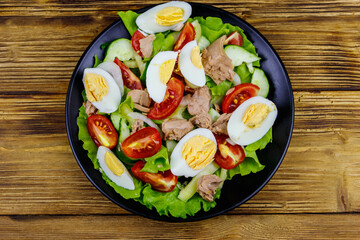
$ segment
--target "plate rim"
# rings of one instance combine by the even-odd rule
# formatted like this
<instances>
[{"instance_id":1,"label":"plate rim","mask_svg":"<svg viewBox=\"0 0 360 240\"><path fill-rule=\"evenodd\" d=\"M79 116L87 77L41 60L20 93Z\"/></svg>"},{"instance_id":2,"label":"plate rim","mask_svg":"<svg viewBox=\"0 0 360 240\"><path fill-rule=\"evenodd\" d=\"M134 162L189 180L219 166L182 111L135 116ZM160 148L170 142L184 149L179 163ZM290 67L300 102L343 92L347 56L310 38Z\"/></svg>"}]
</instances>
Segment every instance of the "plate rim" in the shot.
<instances>
[{"instance_id":1,"label":"plate rim","mask_svg":"<svg viewBox=\"0 0 360 240\"><path fill-rule=\"evenodd\" d=\"M174 222L188 222L199 221L221 215L243 204L260 192L263 187L270 181L275 174L282 163L287 153L292 138L295 116L295 108L293 91L290 79L284 64L275 49L265 37L254 27L246 21L238 16L221 8L216 7L209 4L187 2L193 7L204 7L208 10L219 12L222 14L226 14L232 18L241 22L253 31L260 38L266 43L276 57L276 59L284 72L284 75L288 84L287 86L290 99L291 119L288 139L287 139L285 148L281 157L271 173L259 187L249 195L241 201L230 207L221 210L215 213L207 214L199 216L189 216L185 219L178 217L169 216L157 214L158 215L148 215L140 211L134 210L134 209L120 203L115 200L99 187L89 175L80 161L75 149L73 141L70 136L70 105L69 101L80 64L82 63L85 57L95 43L100 38L114 26L123 22L120 18L109 25L95 37L83 52L76 65L71 76L66 96L65 113L66 130L70 147L75 158L80 168L92 185L108 199L125 210L146 218L163 221ZM148 6L143 8L131 11L141 13L159 4L149 4ZM151 211L157 211L153 209ZM248 36L246 32L244 33Z\"/></svg>"}]
</instances>

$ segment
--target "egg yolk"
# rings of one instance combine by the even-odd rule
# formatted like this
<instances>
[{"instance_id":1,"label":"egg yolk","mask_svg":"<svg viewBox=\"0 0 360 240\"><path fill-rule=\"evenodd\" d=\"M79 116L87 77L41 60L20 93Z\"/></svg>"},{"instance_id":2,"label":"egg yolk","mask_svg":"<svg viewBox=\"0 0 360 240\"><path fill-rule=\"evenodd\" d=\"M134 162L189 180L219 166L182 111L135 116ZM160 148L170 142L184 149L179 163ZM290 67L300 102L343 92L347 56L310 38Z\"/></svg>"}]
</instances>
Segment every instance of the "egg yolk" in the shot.
<instances>
[{"instance_id":1,"label":"egg yolk","mask_svg":"<svg viewBox=\"0 0 360 240\"><path fill-rule=\"evenodd\" d=\"M183 21L184 11L182 8L176 7L166 7L157 12L156 17L155 19L158 24L162 26L170 26L178 23L182 21Z\"/></svg>"},{"instance_id":2,"label":"egg yolk","mask_svg":"<svg viewBox=\"0 0 360 240\"><path fill-rule=\"evenodd\" d=\"M93 73L86 73L85 77L84 78L86 95L88 100L91 102L94 102L102 100L102 98L108 94L109 88L107 82L104 77L99 74Z\"/></svg>"},{"instance_id":3,"label":"egg yolk","mask_svg":"<svg viewBox=\"0 0 360 240\"><path fill-rule=\"evenodd\" d=\"M159 74L160 82L166 85L170 78L172 74L175 64L176 60L174 59L169 59L161 64L159 70Z\"/></svg>"},{"instance_id":4,"label":"egg yolk","mask_svg":"<svg viewBox=\"0 0 360 240\"><path fill-rule=\"evenodd\" d=\"M260 127L262 123L266 118L271 111L268 105L267 105L263 103L257 103L250 105L245 112L242 120L245 125L250 128L256 128Z\"/></svg>"},{"instance_id":5,"label":"egg yolk","mask_svg":"<svg viewBox=\"0 0 360 240\"><path fill-rule=\"evenodd\" d=\"M108 167L113 174L117 176L121 176L123 174L124 170L124 168L115 155L109 152L106 152L105 155L105 162Z\"/></svg>"},{"instance_id":6,"label":"egg yolk","mask_svg":"<svg viewBox=\"0 0 360 240\"><path fill-rule=\"evenodd\" d=\"M203 69L203 66L201 61L200 50L198 46L196 46L192 49L190 58L192 63L195 67L199 69Z\"/></svg>"},{"instance_id":7,"label":"egg yolk","mask_svg":"<svg viewBox=\"0 0 360 240\"><path fill-rule=\"evenodd\" d=\"M205 137L204 136L196 135L187 141L184 145L182 149L182 156L183 158L192 169L197 170L201 169L208 165L213 159L216 151L216 144L212 141Z\"/></svg>"}]
</instances>

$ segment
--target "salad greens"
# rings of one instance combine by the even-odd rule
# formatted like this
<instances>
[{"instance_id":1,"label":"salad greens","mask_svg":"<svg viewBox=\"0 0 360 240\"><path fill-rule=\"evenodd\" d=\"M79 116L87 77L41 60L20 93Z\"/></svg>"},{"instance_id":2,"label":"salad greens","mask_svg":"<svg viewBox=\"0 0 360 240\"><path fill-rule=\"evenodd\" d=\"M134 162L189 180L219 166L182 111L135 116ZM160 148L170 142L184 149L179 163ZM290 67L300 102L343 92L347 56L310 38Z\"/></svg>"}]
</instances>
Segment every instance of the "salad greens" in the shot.
<instances>
[{"instance_id":1,"label":"salad greens","mask_svg":"<svg viewBox=\"0 0 360 240\"><path fill-rule=\"evenodd\" d=\"M159 171L163 172L170 169L170 165L168 153L167 148L163 146L161 146L161 148L159 152L152 156L147 158L143 158L145 159L146 163L144 167L141 171L143 171L151 173L156 173Z\"/></svg>"},{"instance_id":2,"label":"salad greens","mask_svg":"<svg viewBox=\"0 0 360 240\"><path fill-rule=\"evenodd\" d=\"M216 201L210 202L206 201L198 194L193 195L188 201L184 202L178 198L179 193L183 187L179 182L173 191L165 193L156 191L151 188L150 184L145 184L134 177L135 190L129 190L118 186L113 182L102 172L102 178L119 194L126 199L132 199L141 203L151 209L155 208L159 214L169 216L185 218L188 216L193 216L202 209L206 212L216 205ZM235 175L239 174L243 176L261 171L265 166L260 163L256 151L264 148L268 143L272 141L272 128L259 140L245 147L245 160L238 166L230 170L218 169L215 174L227 180L231 180ZM252 53L257 54L254 46L248 39L241 28L232 25L228 23L223 23L221 19L216 17L196 17L188 19L189 22L197 21L201 28L201 37L207 40L211 43L223 35L227 35L234 31L238 31L243 39L243 48ZM124 99L129 90L125 87L125 92L121 103L116 111L110 115L110 117L115 128L119 133L119 141L122 142L130 133L131 124L134 120L126 114L134 111L134 104L130 97ZM88 152L88 156L93 163L95 170L100 168L98 160L96 157L97 152L97 148L90 136L87 129L87 115L85 111L85 107L81 106L79 110L79 115L77 119L77 123L79 130L78 136L79 140L83 141L83 148ZM153 173L170 169L169 157L170 153L168 148L161 146L161 150L154 155L145 159L145 166L141 171ZM157 33L153 45L153 56L160 51L172 50L176 39L176 32L167 31L162 33ZM211 94L211 104L221 102L226 92L233 86L232 82L226 80L218 85L208 76L206 84L210 90ZM135 21L139 14L131 11L118 13L128 31L132 36L138 28ZM252 74L249 70L247 65L244 63L234 69L234 70L240 77L242 83L251 81ZM132 159L127 157L123 152L116 148L115 153L126 165L129 169L136 162ZM180 118L188 119L192 116L188 113L186 108L179 106L177 110L173 113ZM173 148L177 143L174 141L166 141L166 145ZM213 119L218 117L215 110L211 107L210 112ZM95 68L101 61L96 54L94 57L95 62L94 66ZM217 189L214 199L220 199L221 189ZM146 75L143 72L141 79L144 84ZM257 61L252 65L259 67L261 62ZM161 124L163 120L153 121L157 124ZM145 62L151 59L144 59ZM83 95L86 101L86 96Z\"/></svg>"}]
</instances>

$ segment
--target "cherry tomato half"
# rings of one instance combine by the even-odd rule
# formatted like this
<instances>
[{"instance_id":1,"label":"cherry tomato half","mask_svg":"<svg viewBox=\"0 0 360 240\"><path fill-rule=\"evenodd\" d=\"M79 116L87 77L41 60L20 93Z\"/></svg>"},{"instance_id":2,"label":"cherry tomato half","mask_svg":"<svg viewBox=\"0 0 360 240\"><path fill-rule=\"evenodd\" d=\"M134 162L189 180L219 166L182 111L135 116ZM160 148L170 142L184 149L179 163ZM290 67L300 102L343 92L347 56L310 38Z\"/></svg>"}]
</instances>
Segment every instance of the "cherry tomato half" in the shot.
<instances>
[{"instance_id":1,"label":"cherry tomato half","mask_svg":"<svg viewBox=\"0 0 360 240\"><path fill-rule=\"evenodd\" d=\"M164 99L161 103L155 103L153 107L149 110L148 118L156 120L163 119L171 115L176 109L179 105L182 99L184 91L184 85L181 80L178 79L174 77L172 77L167 84L167 88Z\"/></svg>"},{"instance_id":2,"label":"cherry tomato half","mask_svg":"<svg viewBox=\"0 0 360 240\"><path fill-rule=\"evenodd\" d=\"M121 71L124 84L126 87L132 90L136 89L143 90L143 87L139 78L125 65L116 57L114 61L120 68Z\"/></svg>"},{"instance_id":3,"label":"cherry tomato half","mask_svg":"<svg viewBox=\"0 0 360 240\"><path fill-rule=\"evenodd\" d=\"M223 100L222 105L222 111L225 113L231 113L242 103L246 100L252 97L256 96L260 88L256 85L249 83L244 83L236 86L228 91Z\"/></svg>"},{"instance_id":4,"label":"cherry tomato half","mask_svg":"<svg viewBox=\"0 0 360 240\"><path fill-rule=\"evenodd\" d=\"M224 42L225 45L229 44L230 45L236 45L241 46L243 44L243 40L240 34L238 33L240 32L235 31L233 32L227 36L227 37Z\"/></svg>"},{"instance_id":5,"label":"cherry tomato half","mask_svg":"<svg viewBox=\"0 0 360 240\"><path fill-rule=\"evenodd\" d=\"M229 137L225 135L215 135L216 141L217 139L218 149L215 155L215 162L221 167L228 170L236 167L245 160L245 153L243 149L240 145L233 145L229 143L229 142L225 140Z\"/></svg>"},{"instance_id":6,"label":"cherry tomato half","mask_svg":"<svg viewBox=\"0 0 360 240\"><path fill-rule=\"evenodd\" d=\"M138 30L136 30L131 39L131 43L134 50L142 57L143 57L143 55L141 51L140 50L140 44L139 40L143 39L144 38L146 37Z\"/></svg>"},{"instance_id":7,"label":"cherry tomato half","mask_svg":"<svg viewBox=\"0 0 360 240\"><path fill-rule=\"evenodd\" d=\"M172 191L175 187L176 186L178 177L172 174L170 170L163 172L154 173L142 172L141 171L145 164L145 162L141 161L139 161L135 163L135 164L131 169L132 172L135 177L140 180L146 183L149 183L153 189L162 192L168 192Z\"/></svg>"},{"instance_id":8,"label":"cherry tomato half","mask_svg":"<svg viewBox=\"0 0 360 240\"><path fill-rule=\"evenodd\" d=\"M157 153L161 148L162 142L161 137L159 133L155 128L151 127L146 127L132 134L124 140L121 146L124 153L126 155L130 158L135 158L133 159L150 157Z\"/></svg>"},{"instance_id":9,"label":"cherry tomato half","mask_svg":"<svg viewBox=\"0 0 360 240\"><path fill-rule=\"evenodd\" d=\"M117 144L118 139L118 135L113 125L112 124L109 119L102 115L98 115L97 114L90 116L87 120L87 127L89 134L96 145L97 147L102 146L104 146L110 149L114 148Z\"/></svg>"},{"instance_id":10,"label":"cherry tomato half","mask_svg":"<svg viewBox=\"0 0 360 240\"><path fill-rule=\"evenodd\" d=\"M187 43L194 40L195 38L195 30L193 26L190 22L187 22L181 31L179 36L174 46L174 47L173 51L177 51L182 49Z\"/></svg>"}]
</instances>

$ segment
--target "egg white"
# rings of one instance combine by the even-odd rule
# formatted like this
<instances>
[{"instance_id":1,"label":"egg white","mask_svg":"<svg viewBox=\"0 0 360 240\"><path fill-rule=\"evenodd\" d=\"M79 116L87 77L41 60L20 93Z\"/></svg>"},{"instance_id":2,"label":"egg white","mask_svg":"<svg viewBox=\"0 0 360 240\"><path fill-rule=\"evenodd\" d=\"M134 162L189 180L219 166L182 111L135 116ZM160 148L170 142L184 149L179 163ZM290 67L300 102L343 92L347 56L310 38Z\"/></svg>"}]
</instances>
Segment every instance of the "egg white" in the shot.
<instances>
[{"instance_id":1,"label":"egg white","mask_svg":"<svg viewBox=\"0 0 360 240\"><path fill-rule=\"evenodd\" d=\"M178 143L175 147L171 155L170 160L171 171L174 175L179 176L192 177L199 173L202 169L195 170L190 167L182 156L182 149L185 143L191 139L193 137L198 135L203 136L214 142L217 147L217 143L215 137L211 131L207 129L203 128L198 128L194 130L185 135Z\"/></svg>"},{"instance_id":2,"label":"egg white","mask_svg":"<svg viewBox=\"0 0 360 240\"><path fill-rule=\"evenodd\" d=\"M172 1L170 2L158 5L152 8L141 14L137 17L136 22L137 26L143 31L149 34L152 34L160 32L164 32L170 30L174 30L178 28L183 25L184 22L190 17L192 13L192 9L191 5L185 2L179 1ZM180 22L170 26L162 26L160 25L155 21L157 12L166 7L178 7L183 9L184 10L184 14L183 21Z\"/></svg>"},{"instance_id":3,"label":"egg white","mask_svg":"<svg viewBox=\"0 0 360 240\"><path fill-rule=\"evenodd\" d=\"M100 68L111 74L118 86L122 96L124 92L123 81L121 71L118 65L113 62L103 62L98 65L97 68Z\"/></svg>"},{"instance_id":4,"label":"egg white","mask_svg":"<svg viewBox=\"0 0 360 240\"><path fill-rule=\"evenodd\" d=\"M124 169L124 171L122 175L118 176L116 175L110 170L105 161L105 153L108 152L112 153L111 150L101 145L98 149L97 154L97 158L99 162L99 164L102 170L109 179L117 185L124 188L131 190L135 190L135 187L132 176L130 174L122 162L119 160Z\"/></svg>"},{"instance_id":5,"label":"egg white","mask_svg":"<svg viewBox=\"0 0 360 240\"><path fill-rule=\"evenodd\" d=\"M101 112L106 113L111 113L117 110L121 100L121 94L119 86L117 84L111 74L100 68L86 68L84 71L83 78L83 83L85 88L85 83L84 79L86 74L89 73L94 73L103 76L107 83L109 88L107 95L103 96L103 98L99 101L90 102Z\"/></svg>"},{"instance_id":6,"label":"egg white","mask_svg":"<svg viewBox=\"0 0 360 240\"><path fill-rule=\"evenodd\" d=\"M157 54L156 54L152 60L151 60L147 69L146 76L146 84L149 95L155 102L160 103L162 102L165 96L167 85L163 84L160 80L159 73L161 64L168 60L172 59L176 60L178 55L178 53L173 51L164 51Z\"/></svg>"},{"instance_id":7,"label":"egg white","mask_svg":"<svg viewBox=\"0 0 360 240\"><path fill-rule=\"evenodd\" d=\"M192 63L191 58L191 53L193 48L197 46L196 40L193 40L185 45L181 50L180 54L179 55L179 62L178 62L181 73L184 77L186 81L190 86L195 88L204 86L206 83L206 78L205 74L204 69L200 69L198 68Z\"/></svg>"},{"instance_id":8,"label":"egg white","mask_svg":"<svg viewBox=\"0 0 360 240\"><path fill-rule=\"evenodd\" d=\"M232 114L228 122L227 129L230 139L237 144L244 146L253 143L262 138L273 125L276 119L278 111L274 103L266 98L259 96L255 96L245 101L240 105L237 108ZM257 103L264 103L269 107L271 111L262 123L260 127L254 128L253 129L248 127L242 122L243 116L249 106Z\"/></svg>"}]
</instances>

